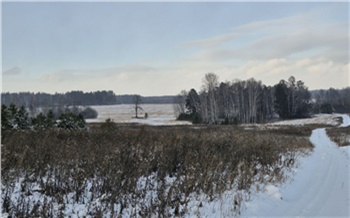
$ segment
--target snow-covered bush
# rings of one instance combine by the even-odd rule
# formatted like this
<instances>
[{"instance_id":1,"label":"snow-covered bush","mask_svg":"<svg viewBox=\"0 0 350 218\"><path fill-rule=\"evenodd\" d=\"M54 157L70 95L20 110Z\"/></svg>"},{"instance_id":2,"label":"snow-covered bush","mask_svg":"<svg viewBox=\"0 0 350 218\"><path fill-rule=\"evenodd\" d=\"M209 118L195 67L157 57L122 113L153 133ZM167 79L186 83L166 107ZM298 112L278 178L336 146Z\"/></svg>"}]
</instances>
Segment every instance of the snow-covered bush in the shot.
<instances>
[{"instance_id":1,"label":"snow-covered bush","mask_svg":"<svg viewBox=\"0 0 350 218\"><path fill-rule=\"evenodd\" d=\"M90 107L88 107L84 108L81 112L78 113L83 114L81 115L85 118L83 119L93 119L97 118L98 114L97 111Z\"/></svg>"},{"instance_id":2,"label":"snow-covered bush","mask_svg":"<svg viewBox=\"0 0 350 218\"><path fill-rule=\"evenodd\" d=\"M22 107L18 108L13 104L11 104L8 108L6 105L2 105L1 110L1 126L2 130L13 129L29 129L30 127L30 122L28 114L28 113L23 105Z\"/></svg>"},{"instance_id":3,"label":"snow-covered bush","mask_svg":"<svg viewBox=\"0 0 350 218\"><path fill-rule=\"evenodd\" d=\"M73 130L81 129L85 128L85 121L82 115L81 114L77 115L76 115L72 113L64 113L66 114L61 114L58 121L57 127L62 129L66 129Z\"/></svg>"}]
</instances>

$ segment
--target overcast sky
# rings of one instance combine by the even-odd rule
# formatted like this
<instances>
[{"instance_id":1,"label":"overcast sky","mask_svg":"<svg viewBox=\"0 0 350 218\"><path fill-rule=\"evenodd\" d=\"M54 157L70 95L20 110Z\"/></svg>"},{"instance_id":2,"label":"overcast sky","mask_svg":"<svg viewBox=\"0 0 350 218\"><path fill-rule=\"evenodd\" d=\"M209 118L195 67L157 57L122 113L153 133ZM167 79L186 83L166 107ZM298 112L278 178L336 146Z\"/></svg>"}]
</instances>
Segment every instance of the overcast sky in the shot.
<instances>
[{"instance_id":1,"label":"overcast sky","mask_svg":"<svg viewBox=\"0 0 350 218\"><path fill-rule=\"evenodd\" d=\"M253 77L268 85L272 85L292 75L298 80L303 80L309 89L330 88L341 88L349 86L349 3L234 3L115 3L77 3L19 3L2 3L2 92L30 91L35 92L64 92L74 90L92 91L101 90L112 90L117 94L166 95L179 93L183 89L188 90L192 88L199 90L205 73L211 72L216 73L221 81L243 80Z\"/></svg>"}]
</instances>

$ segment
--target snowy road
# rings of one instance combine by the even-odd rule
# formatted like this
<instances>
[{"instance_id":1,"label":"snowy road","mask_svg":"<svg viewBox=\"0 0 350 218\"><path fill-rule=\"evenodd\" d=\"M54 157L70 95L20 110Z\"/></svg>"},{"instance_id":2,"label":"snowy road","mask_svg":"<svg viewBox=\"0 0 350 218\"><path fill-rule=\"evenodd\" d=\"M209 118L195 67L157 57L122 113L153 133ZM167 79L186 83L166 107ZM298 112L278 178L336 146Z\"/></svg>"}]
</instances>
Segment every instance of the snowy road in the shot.
<instances>
[{"instance_id":1,"label":"snowy road","mask_svg":"<svg viewBox=\"0 0 350 218\"><path fill-rule=\"evenodd\" d=\"M263 193L259 193L255 199L246 203L246 209L241 216L243 217L267 216L265 217L278 216L303 217L315 216L316 217L322 216L329 217L350 217L350 194L349 189L350 173L349 168L350 162L349 158L342 150L338 148L336 144L329 139L324 128L313 130L310 140L315 147L311 155L303 159L300 167L290 183L283 186L277 189L282 198L275 198L276 195L272 195L267 191ZM350 119L348 115L340 115L344 118L341 127L350 125Z\"/></svg>"}]
</instances>

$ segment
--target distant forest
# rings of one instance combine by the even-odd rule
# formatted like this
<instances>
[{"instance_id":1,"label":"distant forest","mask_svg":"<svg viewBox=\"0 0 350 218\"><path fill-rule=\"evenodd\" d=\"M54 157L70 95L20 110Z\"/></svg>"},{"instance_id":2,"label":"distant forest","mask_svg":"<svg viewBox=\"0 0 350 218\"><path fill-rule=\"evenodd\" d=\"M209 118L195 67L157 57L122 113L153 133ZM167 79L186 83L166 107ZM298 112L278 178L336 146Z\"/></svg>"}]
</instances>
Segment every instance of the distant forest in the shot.
<instances>
[{"instance_id":1,"label":"distant forest","mask_svg":"<svg viewBox=\"0 0 350 218\"><path fill-rule=\"evenodd\" d=\"M298 81L292 76L287 80L282 80L273 86L266 86L253 78L245 81L235 80L231 82L219 82L217 75L210 73L205 75L204 82L202 89L198 92L194 89L187 91L182 91L178 96L165 96L141 97L141 103L146 104L173 104L177 105L175 108L179 120L189 120L195 123L257 123L266 122L277 117L284 119L303 118L308 117L316 113L350 113L350 87L339 89L317 90L309 91L307 87L302 81ZM18 107L23 106L31 111L36 111L37 108L47 108L60 109L72 106L109 105L120 104L135 104L135 95L117 95L112 91L97 91L93 92L73 91L63 93L54 93L56 94L23 92L17 93L2 93L1 98L2 104L6 106L13 104Z\"/></svg>"},{"instance_id":2,"label":"distant forest","mask_svg":"<svg viewBox=\"0 0 350 218\"><path fill-rule=\"evenodd\" d=\"M327 90L314 90L310 91L314 103L320 107L319 109L322 110L326 109L327 110L328 109L324 107L328 107L331 108L333 112L342 113L350 113L350 87L349 87L341 89L337 89L331 88ZM317 110L314 112L318 112Z\"/></svg>"},{"instance_id":3,"label":"distant forest","mask_svg":"<svg viewBox=\"0 0 350 218\"><path fill-rule=\"evenodd\" d=\"M350 87L342 89L334 89L310 91L303 81L297 80L292 76L287 80L282 80L273 86L267 86L258 81L253 78L243 81L239 80L234 80L231 82L219 82L217 74L209 73L204 76L202 89L198 92L193 88L189 91L183 90L177 97L178 106L176 108L179 120L189 120L195 123L224 124L247 123L263 123L277 118L286 119L306 118L317 113L350 113Z\"/></svg>"},{"instance_id":4,"label":"distant forest","mask_svg":"<svg viewBox=\"0 0 350 218\"><path fill-rule=\"evenodd\" d=\"M102 105L127 104L134 104L134 95L117 95L112 91L97 91L93 92L73 91L63 93L57 93L53 94L43 93L39 92L39 93L24 92L16 93L1 93L1 100L2 104L9 106L11 103L19 107L22 106L29 108L63 106L79 106ZM142 103L147 104L169 104L174 103L175 96L159 96L143 97L141 96Z\"/></svg>"}]
</instances>

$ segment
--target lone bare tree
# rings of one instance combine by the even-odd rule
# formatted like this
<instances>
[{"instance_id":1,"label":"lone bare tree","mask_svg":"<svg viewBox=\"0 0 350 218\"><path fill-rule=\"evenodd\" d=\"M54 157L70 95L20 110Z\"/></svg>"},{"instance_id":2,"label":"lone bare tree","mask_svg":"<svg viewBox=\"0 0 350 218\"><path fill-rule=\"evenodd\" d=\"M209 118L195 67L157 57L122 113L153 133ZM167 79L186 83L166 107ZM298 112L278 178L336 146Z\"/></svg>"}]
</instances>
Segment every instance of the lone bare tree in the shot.
<instances>
[{"instance_id":1,"label":"lone bare tree","mask_svg":"<svg viewBox=\"0 0 350 218\"><path fill-rule=\"evenodd\" d=\"M135 114L135 118L139 118L138 116L138 112L139 110L143 110L144 109L140 106L142 103L141 96L139 95L134 95L134 104Z\"/></svg>"}]
</instances>

